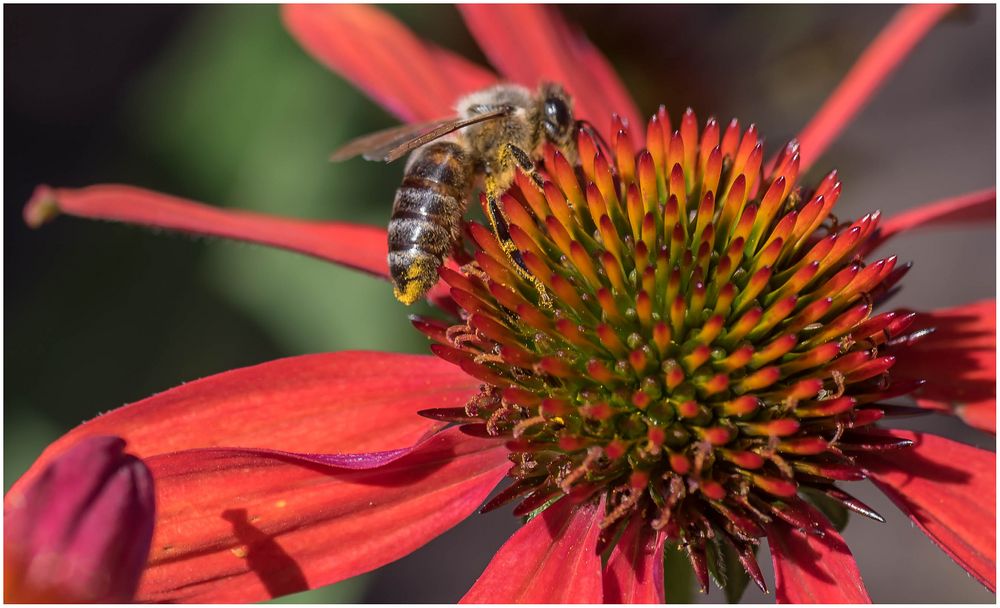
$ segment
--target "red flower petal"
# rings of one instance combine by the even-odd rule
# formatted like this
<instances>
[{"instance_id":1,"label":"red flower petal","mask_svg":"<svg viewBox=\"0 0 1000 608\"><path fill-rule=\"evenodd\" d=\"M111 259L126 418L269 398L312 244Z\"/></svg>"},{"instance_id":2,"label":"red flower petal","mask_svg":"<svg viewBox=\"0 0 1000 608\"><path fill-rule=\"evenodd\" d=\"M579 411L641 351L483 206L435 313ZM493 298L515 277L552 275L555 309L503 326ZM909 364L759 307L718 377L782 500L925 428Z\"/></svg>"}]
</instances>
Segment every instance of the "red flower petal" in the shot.
<instances>
[{"instance_id":1,"label":"red flower petal","mask_svg":"<svg viewBox=\"0 0 1000 608\"><path fill-rule=\"evenodd\" d=\"M409 447L442 424L415 415L422 408L462 406L476 391L479 383L452 365L434 357L366 352L345 352L294 357L230 371L194 381L112 411L74 429L52 444L8 493L8 501L52 459L86 436L117 435L127 440L130 452L144 458L168 452L228 445L246 448L265 448L295 452L364 452Z\"/></svg>"},{"instance_id":2,"label":"red flower petal","mask_svg":"<svg viewBox=\"0 0 1000 608\"><path fill-rule=\"evenodd\" d=\"M632 129L644 129L644 124L633 101L610 64L582 33L570 27L554 7L516 4L493 5L464 4L459 7L470 30L493 65L507 78L534 89L542 80L562 84L573 97L577 117L590 120L602 132L607 135L612 113L617 113L628 120Z\"/></svg>"},{"instance_id":3,"label":"red flower petal","mask_svg":"<svg viewBox=\"0 0 1000 608\"><path fill-rule=\"evenodd\" d=\"M592 502L574 506L570 498L564 498L522 527L503 545L471 589L462 599L461 603L602 603L601 561L595 550L602 515L598 505Z\"/></svg>"},{"instance_id":4,"label":"red flower petal","mask_svg":"<svg viewBox=\"0 0 1000 608\"><path fill-rule=\"evenodd\" d=\"M633 517L612 552L608 562L603 581L605 603L636 604L665 604L664 585L664 561L663 553L666 534L653 531L642 518Z\"/></svg>"},{"instance_id":5,"label":"red flower petal","mask_svg":"<svg viewBox=\"0 0 1000 608\"><path fill-rule=\"evenodd\" d=\"M457 55L422 41L391 15L375 7L351 5L293 5L282 8L286 28L306 50L324 65L350 81L399 118L408 122L427 121L453 115L455 101L465 94L494 84L498 80L495 75Z\"/></svg>"},{"instance_id":6,"label":"red flower petal","mask_svg":"<svg viewBox=\"0 0 1000 608\"><path fill-rule=\"evenodd\" d=\"M996 421L997 407L995 398L987 400L966 403L955 406L954 411L965 423L975 428L996 434Z\"/></svg>"},{"instance_id":7,"label":"red flower petal","mask_svg":"<svg viewBox=\"0 0 1000 608\"><path fill-rule=\"evenodd\" d=\"M22 213L28 226L36 228L62 213L85 218L118 221L200 235L230 238L284 249L311 256L365 272L389 280L387 234L384 228L337 222L306 221L215 207L130 186L118 185L98 185L79 189L55 189L39 185ZM427 294L427 299L446 311L455 312L456 308L444 283L440 282Z\"/></svg>"},{"instance_id":8,"label":"red flower petal","mask_svg":"<svg viewBox=\"0 0 1000 608\"><path fill-rule=\"evenodd\" d=\"M995 227L996 209L996 190L993 188L926 204L883 221L875 234L864 247L865 253L870 252L896 234L915 229L940 225L967 223L991 224Z\"/></svg>"},{"instance_id":9,"label":"red flower petal","mask_svg":"<svg viewBox=\"0 0 1000 608\"><path fill-rule=\"evenodd\" d=\"M996 362L996 300L985 300L958 307L919 314L907 331L914 331L934 327L934 332L910 345L893 350L897 360L892 370L893 378L928 381L914 395L922 406L939 409L949 408L962 403L977 404L971 409L957 409L959 415L969 414L966 422L995 434Z\"/></svg>"},{"instance_id":10,"label":"red flower petal","mask_svg":"<svg viewBox=\"0 0 1000 608\"><path fill-rule=\"evenodd\" d=\"M828 146L859 111L891 73L909 54L916 45L952 7L947 5L914 5L901 8L875 39L865 50L838 86L799 135L801 155L800 171L805 172L825 151Z\"/></svg>"},{"instance_id":11,"label":"red flower petal","mask_svg":"<svg viewBox=\"0 0 1000 608\"><path fill-rule=\"evenodd\" d=\"M461 521L476 509L504 475L509 463L502 443L470 437L450 428L392 463L378 469L354 470L306 464L289 458L248 450L223 449L193 450L148 458L157 486L157 523L150 560L136 599L142 602L242 602L255 601L333 583L368 571L405 556Z\"/></svg>"},{"instance_id":12,"label":"red flower petal","mask_svg":"<svg viewBox=\"0 0 1000 608\"><path fill-rule=\"evenodd\" d=\"M272 246L312 256L366 272L384 278L388 278L386 229L338 222L316 222L282 218L251 212L218 208L134 187L121 185L98 185L79 189L53 189L46 186L39 186L24 209L24 219L31 227L37 227L61 213L87 218L117 221L202 235L229 238Z\"/></svg>"},{"instance_id":13,"label":"red flower petal","mask_svg":"<svg viewBox=\"0 0 1000 608\"><path fill-rule=\"evenodd\" d=\"M934 435L917 432L893 430L886 435L910 439L916 443L907 450L865 453L858 456L873 482L937 544L960 565L992 591L996 591L996 453L951 441Z\"/></svg>"},{"instance_id":14,"label":"red flower petal","mask_svg":"<svg viewBox=\"0 0 1000 608\"><path fill-rule=\"evenodd\" d=\"M820 524L823 536L801 532L782 522L776 521L767 527L767 535L775 572L775 594L778 603L871 603L854 559L843 539L819 512L804 503L801 507L809 511L810 519Z\"/></svg>"}]
</instances>

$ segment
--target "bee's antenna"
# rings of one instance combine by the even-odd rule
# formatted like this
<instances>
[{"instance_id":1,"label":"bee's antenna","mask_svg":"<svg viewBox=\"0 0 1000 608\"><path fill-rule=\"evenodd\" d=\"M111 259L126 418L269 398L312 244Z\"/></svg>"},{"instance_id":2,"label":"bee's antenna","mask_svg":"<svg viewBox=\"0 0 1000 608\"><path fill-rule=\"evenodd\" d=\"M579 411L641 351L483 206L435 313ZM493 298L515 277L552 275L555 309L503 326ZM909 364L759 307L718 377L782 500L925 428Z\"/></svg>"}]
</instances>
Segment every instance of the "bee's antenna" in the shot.
<instances>
[{"instance_id":1,"label":"bee's antenna","mask_svg":"<svg viewBox=\"0 0 1000 608\"><path fill-rule=\"evenodd\" d=\"M606 141L590 122L585 120L580 119L576 121L576 127L583 130L594 138L597 142L599 146L607 155L609 159L613 157L609 146Z\"/></svg>"}]
</instances>

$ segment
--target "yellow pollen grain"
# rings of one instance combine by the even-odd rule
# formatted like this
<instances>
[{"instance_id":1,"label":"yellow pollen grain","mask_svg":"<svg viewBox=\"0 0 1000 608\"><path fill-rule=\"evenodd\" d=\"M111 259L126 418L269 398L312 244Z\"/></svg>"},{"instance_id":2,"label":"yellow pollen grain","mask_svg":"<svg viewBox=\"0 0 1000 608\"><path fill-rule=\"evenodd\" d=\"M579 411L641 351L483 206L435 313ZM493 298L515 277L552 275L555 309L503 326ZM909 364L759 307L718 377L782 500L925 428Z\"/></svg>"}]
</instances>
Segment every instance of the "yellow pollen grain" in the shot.
<instances>
[{"instance_id":1,"label":"yellow pollen grain","mask_svg":"<svg viewBox=\"0 0 1000 608\"><path fill-rule=\"evenodd\" d=\"M424 281L419 280L428 273L428 269L423 261L415 261L409 267L406 274L407 282L405 288L401 290L394 286L394 295L397 300L407 305L413 304L424 292L423 285Z\"/></svg>"},{"instance_id":2,"label":"yellow pollen grain","mask_svg":"<svg viewBox=\"0 0 1000 608\"><path fill-rule=\"evenodd\" d=\"M232 554L238 558L242 559L247 557L248 552L246 547L241 546L239 547L235 547L230 550Z\"/></svg>"},{"instance_id":3,"label":"yellow pollen grain","mask_svg":"<svg viewBox=\"0 0 1000 608\"><path fill-rule=\"evenodd\" d=\"M400 290L396 288L393 290L395 298L403 304L410 305L414 303L419 296L419 289L416 284L411 282L407 286L405 290Z\"/></svg>"}]
</instances>

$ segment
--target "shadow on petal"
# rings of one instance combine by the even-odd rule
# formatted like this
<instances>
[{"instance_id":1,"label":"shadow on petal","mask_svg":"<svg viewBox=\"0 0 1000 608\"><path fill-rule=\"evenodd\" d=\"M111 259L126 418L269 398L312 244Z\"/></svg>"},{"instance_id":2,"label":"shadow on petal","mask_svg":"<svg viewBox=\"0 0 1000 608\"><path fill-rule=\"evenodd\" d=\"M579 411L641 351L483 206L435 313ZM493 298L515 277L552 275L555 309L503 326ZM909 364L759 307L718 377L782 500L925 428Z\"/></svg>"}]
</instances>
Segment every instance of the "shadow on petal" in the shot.
<instances>
[{"instance_id":1,"label":"shadow on petal","mask_svg":"<svg viewBox=\"0 0 1000 608\"><path fill-rule=\"evenodd\" d=\"M808 510L810 518L820 524L822 535L808 534L794 529L784 522L775 521L767 527L767 535L775 571L775 592L778 603L871 603L853 556L843 539L824 517L811 507L803 504L803 508Z\"/></svg>"},{"instance_id":2,"label":"shadow on petal","mask_svg":"<svg viewBox=\"0 0 1000 608\"><path fill-rule=\"evenodd\" d=\"M995 300L987 300L957 307L919 314L908 331L912 332L933 328L934 332L908 345L902 345L892 350L897 359L892 371L894 378L906 380L926 380L926 384L916 391L913 395L921 405L938 409L949 408L959 403L996 402L996 313ZM993 427L979 425L984 430L995 432L995 414Z\"/></svg>"},{"instance_id":3,"label":"shadow on petal","mask_svg":"<svg viewBox=\"0 0 1000 608\"><path fill-rule=\"evenodd\" d=\"M940 547L961 566L993 592L996 587L996 454L929 434L909 431L887 431L888 435L912 439L915 445L905 450L859 455L859 461L868 471L870 479Z\"/></svg>"},{"instance_id":4,"label":"shadow on petal","mask_svg":"<svg viewBox=\"0 0 1000 608\"><path fill-rule=\"evenodd\" d=\"M256 601L274 596L275 584L285 593L330 584L368 571L405 556L461 521L478 507L510 467L501 443L470 438L453 429L442 432L386 466L369 469L340 469L287 454L235 449L194 450L157 456L148 461L156 479L159 514L150 562L139 591L139 601L230 602ZM244 511L247 523L268 540L253 562L248 562L249 551L241 534L251 532L245 527L234 528L231 518ZM262 579L257 572L264 569L284 572L279 580ZM301 571L302 577L294 576L293 562ZM229 511L229 520L219 516Z\"/></svg>"},{"instance_id":5,"label":"shadow on petal","mask_svg":"<svg viewBox=\"0 0 1000 608\"><path fill-rule=\"evenodd\" d=\"M600 506L594 501L577 505L568 497L555 503L516 532L500 549L471 589L462 599L461 603L600 603L603 597L601 575L601 560L595 549L602 519L603 501Z\"/></svg>"},{"instance_id":6,"label":"shadow on petal","mask_svg":"<svg viewBox=\"0 0 1000 608\"><path fill-rule=\"evenodd\" d=\"M231 509L222 512L222 518L232 525L234 534L242 546L232 550L235 556L246 559L248 568L258 576L272 598L285 595L308 588L304 573L292 557L282 549L275 539L250 523L246 509Z\"/></svg>"}]
</instances>

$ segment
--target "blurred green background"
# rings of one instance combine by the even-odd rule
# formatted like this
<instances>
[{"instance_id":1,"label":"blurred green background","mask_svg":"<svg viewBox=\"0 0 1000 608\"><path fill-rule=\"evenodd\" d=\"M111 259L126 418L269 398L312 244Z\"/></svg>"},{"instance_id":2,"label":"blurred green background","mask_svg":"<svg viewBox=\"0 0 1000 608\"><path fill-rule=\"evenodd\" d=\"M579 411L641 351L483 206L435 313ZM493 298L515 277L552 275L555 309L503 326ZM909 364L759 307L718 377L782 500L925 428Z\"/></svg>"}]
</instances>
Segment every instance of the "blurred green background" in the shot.
<instances>
[{"instance_id":1,"label":"blurred green background","mask_svg":"<svg viewBox=\"0 0 1000 608\"><path fill-rule=\"evenodd\" d=\"M215 204L296 217L385 224L401 167L358 162L332 165L325 158L341 141L393 124L393 119L352 87L314 62L286 35L272 6L114 7L5 6L5 321L4 485L7 489L51 440L86 418L194 378L283 356L344 349L426 352L425 340L409 328L406 308L392 300L388 284L308 258L244 244L149 233L133 227L62 219L36 233L22 226L19 211L37 183L68 186L120 181ZM674 116L690 105L700 116L738 117L759 123L772 149L800 128L894 9L887 7L564 7L560 9L608 54L645 113L664 101ZM979 6L942 25L924 42L814 171L814 176L837 165L846 185L841 218L880 208L888 212L995 184L995 7ZM375 573L290 599L297 601L455 601L517 524L506 512L467 521L420 552ZM905 522L884 498L861 493L891 519L887 526L853 521L846 533L875 601L994 601ZM897 304L923 308L953 305L995 293L994 226L898 239L892 250L917 263ZM422 35L477 60L485 61L452 7L387 7ZM969 434L945 419L933 419L940 432L988 447L993 439ZM667 592L678 601L687 595L675 586ZM747 601L771 601L769 597L748 592Z\"/></svg>"}]
</instances>

